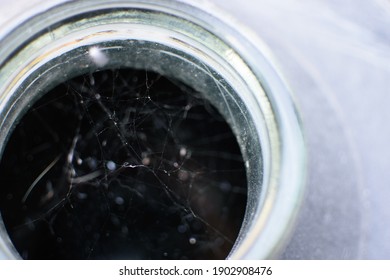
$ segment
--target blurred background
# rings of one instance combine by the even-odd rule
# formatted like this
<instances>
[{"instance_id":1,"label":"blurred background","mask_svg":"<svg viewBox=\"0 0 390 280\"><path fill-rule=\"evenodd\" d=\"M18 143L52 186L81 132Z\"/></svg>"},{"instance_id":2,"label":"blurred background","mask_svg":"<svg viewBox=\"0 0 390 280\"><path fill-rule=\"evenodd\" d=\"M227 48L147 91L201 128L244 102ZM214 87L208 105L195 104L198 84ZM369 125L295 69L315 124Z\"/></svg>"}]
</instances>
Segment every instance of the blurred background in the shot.
<instances>
[{"instance_id":1,"label":"blurred background","mask_svg":"<svg viewBox=\"0 0 390 280\"><path fill-rule=\"evenodd\" d=\"M303 122L309 155L306 199L294 235L282 257L288 259L390 259L390 128L388 124L390 117L390 1L385 0L331 1L326 0L308 1L279 0L273 1L254 1L249 4L238 4L239 1L227 1L214 1L233 15L242 23L254 30L268 45L281 71L294 94Z\"/></svg>"}]
</instances>

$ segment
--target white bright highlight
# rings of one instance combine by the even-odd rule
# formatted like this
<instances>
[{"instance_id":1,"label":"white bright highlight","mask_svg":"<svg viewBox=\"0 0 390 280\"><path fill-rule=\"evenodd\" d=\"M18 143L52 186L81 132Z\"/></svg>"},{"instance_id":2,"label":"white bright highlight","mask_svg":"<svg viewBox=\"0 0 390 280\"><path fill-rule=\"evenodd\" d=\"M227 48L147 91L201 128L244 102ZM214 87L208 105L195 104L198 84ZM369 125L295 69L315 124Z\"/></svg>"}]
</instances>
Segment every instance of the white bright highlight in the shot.
<instances>
[{"instance_id":1,"label":"white bright highlight","mask_svg":"<svg viewBox=\"0 0 390 280\"><path fill-rule=\"evenodd\" d=\"M97 47L91 47L89 50L89 54L91 58L91 59L96 65L100 67L104 66L108 63L109 59L106 54L104 54L102 50Z\"/></svg>"}]
</instances>

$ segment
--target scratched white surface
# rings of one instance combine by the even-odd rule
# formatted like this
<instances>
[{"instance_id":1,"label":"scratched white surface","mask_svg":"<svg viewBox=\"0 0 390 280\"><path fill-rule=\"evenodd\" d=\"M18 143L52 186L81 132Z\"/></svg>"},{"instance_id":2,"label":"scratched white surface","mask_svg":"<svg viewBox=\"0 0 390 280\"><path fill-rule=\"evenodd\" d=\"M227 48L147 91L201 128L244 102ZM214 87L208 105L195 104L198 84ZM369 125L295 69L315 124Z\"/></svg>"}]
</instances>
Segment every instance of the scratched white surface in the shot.
<instances>
[{"instance_id":1,"label":"scratched white surface","mask_svg":"<svg viewBox=\"0 0 390 280\"><path fill-rule=\"evenodd\" d=\"M302 114L309 151L308 193L295 234L282 257L286 258L313 259L373 258L390 259L390 202L390 127L388 123L390 119L390 47L390 1L280 1L257 1L250 5L237 5L237 1L215 0L218 4L255 31L270 46L287 81L294 92Z\"/></svg>"}]
</instances>

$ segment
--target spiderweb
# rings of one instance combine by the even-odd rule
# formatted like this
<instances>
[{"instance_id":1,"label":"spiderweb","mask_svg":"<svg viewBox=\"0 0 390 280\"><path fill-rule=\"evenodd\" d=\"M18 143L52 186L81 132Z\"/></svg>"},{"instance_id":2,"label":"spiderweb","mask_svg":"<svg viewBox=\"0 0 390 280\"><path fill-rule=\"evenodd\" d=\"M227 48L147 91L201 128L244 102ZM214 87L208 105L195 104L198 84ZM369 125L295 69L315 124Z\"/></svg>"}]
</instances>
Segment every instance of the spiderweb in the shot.
<instances>
[{"instance_id":1,"label":"spiderweb","mask_svg":"<svg viewBox=\"0 0 390 280\"><path fill-rule=\"evenodd\" d=\"M221 259L227 256L238 234L244 215L247 196L245 169L240 151L232 131L218 111L194 90L177 81L164 77L152 72L130 69L107 70L77 77L58 86L43 97L28 111L15 129L7 144L0 165L0 203L1 213L8 232L16 248L24 259Z\"/></svg>"}]
</instances>

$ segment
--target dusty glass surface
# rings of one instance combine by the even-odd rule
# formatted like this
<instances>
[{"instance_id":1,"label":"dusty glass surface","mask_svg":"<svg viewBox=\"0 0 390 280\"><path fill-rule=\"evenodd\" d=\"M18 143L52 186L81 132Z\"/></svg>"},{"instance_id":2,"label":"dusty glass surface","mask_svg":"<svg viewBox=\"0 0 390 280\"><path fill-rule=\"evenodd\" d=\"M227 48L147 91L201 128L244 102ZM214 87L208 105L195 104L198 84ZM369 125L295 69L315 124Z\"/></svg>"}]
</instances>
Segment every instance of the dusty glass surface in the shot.
<instances>
[{"instance_id":1,"label":"dusty glass surface","mask_svg":"<svg viewBox=\"0 0 390 280\"><path fill-rule=\"evenodd\" d=\"M219 112L234 134L245 165L247 192L246 210L240 231L227 258L264 258L274 256L285 242L299 207L302 191L304 156L304 147L298 118L288 91L269 59L260 41L254 40L245 29L236 29L226 24L229 20L217 17L196 6L172 1L110 1L87 1L65 2L48 10L37 10L28 22L19 25L1 41L6 47L0 50L1 71L7 75L0 75L0 128L0 151L3 152L12 132L28 110L44 95L57 86L78 76L102 71L128 68L155 73L185 85L197 91L199 95ZM22 201L27 202L33 195L39 181L61 161L60 157L53 156L36 176L22 196ZM8 257L18 257L4 232L4 227L0 224L2 255ZM110 170L118 167L114 160L103 168ZM198 244L195 238L188 242ZM99 171L92 176L102 176Z\"/></svg>"}]
</instances>

